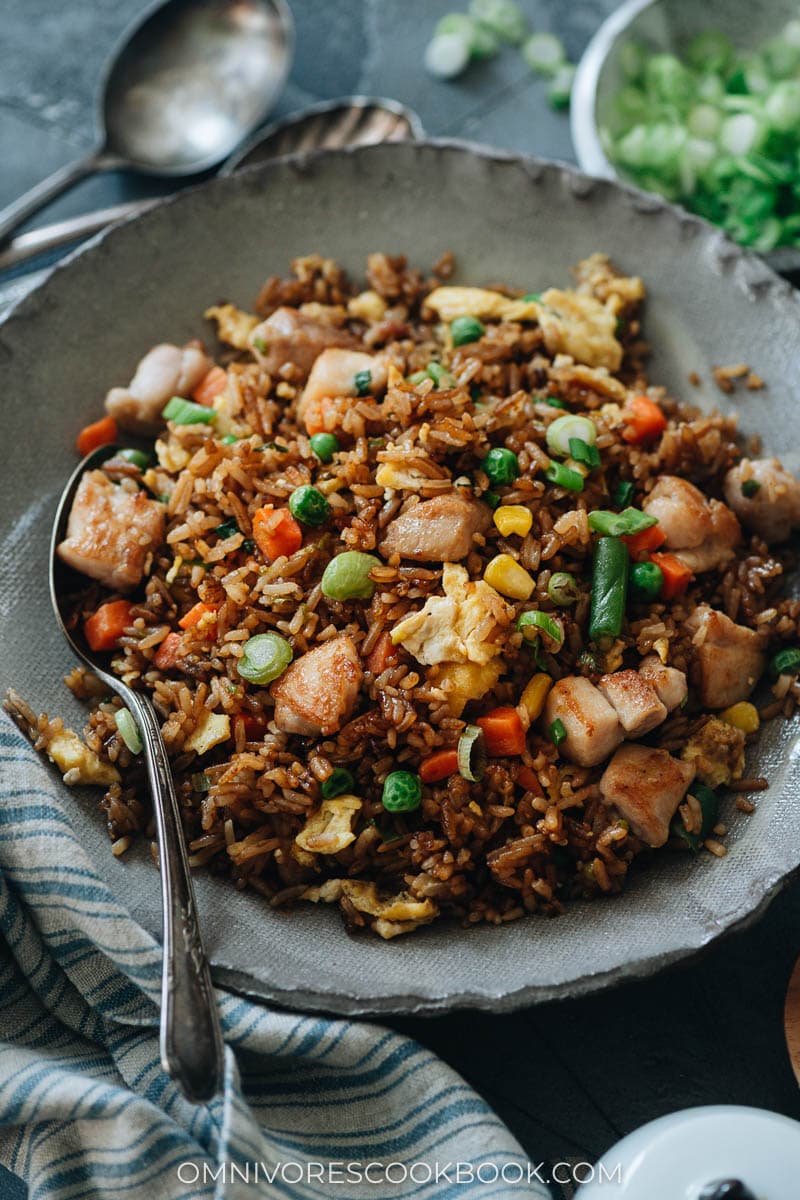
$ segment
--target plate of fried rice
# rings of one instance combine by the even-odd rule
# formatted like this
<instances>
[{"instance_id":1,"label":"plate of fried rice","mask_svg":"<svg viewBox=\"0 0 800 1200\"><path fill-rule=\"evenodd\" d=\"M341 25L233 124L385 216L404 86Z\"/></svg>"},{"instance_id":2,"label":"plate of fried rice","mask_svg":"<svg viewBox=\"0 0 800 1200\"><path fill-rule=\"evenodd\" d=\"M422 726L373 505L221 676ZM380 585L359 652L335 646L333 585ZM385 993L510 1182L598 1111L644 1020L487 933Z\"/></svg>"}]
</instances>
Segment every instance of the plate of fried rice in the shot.
<instances>
[{"instance_id":1,"label":"plate of fried rice","mask_svg":"<svg viewBox=\"0 0 800 1200\"><path fill-rule=\"evenodd\" d=\"M796 702L800 694L800 606L794 585L800 509L800 388L797 365L800 307L790 287L701 221L633 190L568 169L455 144L377 146L290 159L207 184L107 233L56 270L0 327L8 454L0 485L6 517L2 673L7 709L74 790L68 799L76 828L121 901L154 933L159 928L152 815L136 722L91 672L72 663L48 612L47 543L57 497L82 454L98 451L82 476L59 551L73 634L155 704L172 764L210 957L219 982L283 1003L347 1012L432 1011L463 1005L500 1009L589 990L675 962L757 913L800 861Z\"/></svg>"}]
</instances>

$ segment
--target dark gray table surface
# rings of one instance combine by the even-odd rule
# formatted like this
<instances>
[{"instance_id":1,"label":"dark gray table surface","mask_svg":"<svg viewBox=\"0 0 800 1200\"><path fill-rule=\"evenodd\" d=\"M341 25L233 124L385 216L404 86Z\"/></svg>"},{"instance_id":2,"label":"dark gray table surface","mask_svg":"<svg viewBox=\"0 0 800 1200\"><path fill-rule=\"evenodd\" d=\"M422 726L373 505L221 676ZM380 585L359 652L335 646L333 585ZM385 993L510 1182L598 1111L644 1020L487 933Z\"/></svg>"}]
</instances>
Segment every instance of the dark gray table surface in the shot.
<instances>
[{"instance_id":1,"label":"dark gray table surface","mask_svg":"<svg viewBox=\"0 0 800 1200\"><path fill-rule=\"evenodd\" d=\"M622 1134L669 1111L700 1104L732 1103L762 1106L800 1119L800 1095L785 1054L781 1009L789 975L800 950L800 882L783 892L753 928L729 938L684 967L583 1000L550 1005L500 1017L462 1013L431 1019L392 1022L432 1048L460 1071L502 1115L534 1160L594 1159ZM274 116L315 101L355 93L392 96L416 108L429 134L470 138L519 151L572 160L568 118L547 108L543 81L533 77L515 52L473 67L455 83L435 82L422 69L422 53L435 19L458 5L446 0L291 0L299 40L289 85ZM94 88L104 57L127 22L147 6L142 0L0 0L0 206L91 144ZM616 0L521 0L536 29L558 32L575 59ZM165 182L118 173L85 182L40 215L32 225L171 189ZM0 1197L11 1196L9 1176L0 1177Z\"/></svg>"}]
</instances>

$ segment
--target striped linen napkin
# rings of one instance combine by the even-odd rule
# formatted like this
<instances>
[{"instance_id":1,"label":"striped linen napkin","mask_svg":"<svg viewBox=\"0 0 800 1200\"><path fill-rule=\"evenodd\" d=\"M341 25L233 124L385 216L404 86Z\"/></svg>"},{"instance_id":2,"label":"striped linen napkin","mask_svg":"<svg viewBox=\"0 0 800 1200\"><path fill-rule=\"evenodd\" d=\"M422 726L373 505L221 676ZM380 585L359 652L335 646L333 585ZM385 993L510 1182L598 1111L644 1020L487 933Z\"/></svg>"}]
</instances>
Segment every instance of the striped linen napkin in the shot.
<instances>
[{"instance_id":1,"label":"striped linen napkin","mask_svg":"<svg viewBox=\"0 0 800 1200\"><path fill-rule=\"evenodd\" d=\"M527 1157L502 1122L455 1072L414 1041L372 1024L276 1011L224 991L217 992L226 1045L225 1093L206 1106L191 1106L161 1069L158 1052L159 945L120 907L92 866L69 824L69 795L4 714L0 713L0 1161L27 1182L32 1200L190 1200L251 1200L255 1196L290 1198L454 1198L547 1197L547 1190L531 1176Z\"/></svg>"}]
</instances>

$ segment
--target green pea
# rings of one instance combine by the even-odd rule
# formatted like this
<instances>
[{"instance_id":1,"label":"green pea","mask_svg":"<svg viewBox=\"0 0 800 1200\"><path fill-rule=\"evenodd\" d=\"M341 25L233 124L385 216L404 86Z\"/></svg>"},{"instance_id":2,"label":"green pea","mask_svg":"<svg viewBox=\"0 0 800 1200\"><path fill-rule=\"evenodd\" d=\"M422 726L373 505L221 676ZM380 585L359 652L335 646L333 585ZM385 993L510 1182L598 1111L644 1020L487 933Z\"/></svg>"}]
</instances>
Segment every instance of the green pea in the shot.
<instances>
[{"instance_id":1,"label":"green pea","mask_svg":"<svg viewBox=\"0 0 800 1200\"><path fill-rule=\"evenodd\" d=\"M292 661L294 654L289 643L278 634L270 632L253 636L244 644L243 653L237 664L238 673L247 681L261 685L266 685L281 676Z\"/></svg>"},{"instance_id":2,"label":"green pea","mask_svg":"<svg viewBox=\"0 0 800 1200\"><path fill-rule=\"evenodd\" d=\"M418 776L407 771L396 771L389 774L384 783L382 795L382 805L389 812L402 812L413 811L420 807L422 795L422 785Z\"/></svg>"},{"instance_id":3,"label":"green pea","mask_svg":"<svg viewBox=\"0 0 800 1200\"><path fill-rule=\"evenodd\" d=\"M374 556L358 551L346 551L331 559L326 568L321 579L321 590L326 597L337 600L360 599L371 600L376 586L369 573L376 567L380 566L380 560Z\"/></svg>"},{"instance_id":4,"label":"green pea","mask_svg":"<svg viewBox=\"0 0 800 1200\"><path fill-rule=\"evenodd\" d=\"M347 793L351 793L355 786L355 781L353 776L347 769L336 767L321 786L321 794L324 799L329 799Z\"/></svg>"},{"instance_id":5,"label":"green pea","mask_svg":"<svg viewBox=\"0 0 800 1200\"><path fill-rule=\"evenodd\" d=\"M450 329L453 346L459 346L477 341L484 335L485 328L481 321L471 316L461 316L454 319L450 325Z\"/></svg>"},{"instance_id":6,"label":"green pea","mask_svg":"<svg viewBox=\"0 0 800 1200\"><path fill-rule=\"evenodd\" d=\"M153 460L151 455L139 449L133 448L124 448L117 452L116 457L121 458L144 471L150 466Z\"/></svg>"},{"instance_id":7,"label":"green pea","mask_svg":"<svg viewBox=\"0 0 800 1200\"><path fill-rule=\"evenodd\" d=\"M320 526L328 520L331 512L331 506L323 494L316 488L310 485L304 485L297 488L291 493L288 503L290 512L298 521L311 526Z\"/></svg>"},{"instance_id":8,"label":"green pea","mask_svg":"<svg viewBox=\"0 0 800 1200\"><path fill-rule=\"evenodd\" d=\"M506 448L496 447L491 449L480 465L495 486L512 484L520 474L517 454Z\"/></svg>"},{"instance_id":9,"label":"green pea","mask_svg":"<svg viewBox=\"0 0 800 1200\"><path fill-rule=\"evenodd\" d=\"M648 562L644 562L631 565L629 583L634 598L640 600L653 600L660 594L663 584L664 578L662 570L656 563Z\"/></svg>"},{"instance_id":10,"label":"green pea","mask_svg":"<svg viewBox=\"0 0 800 1200\"><path fill-rule=\"evenodd\" d=\"M322 463L330 463L334 455L340 448L340 444L336 436L330 433L323 432L313 435L310 439L310 446L313 452Z\"/></svg>"}]
</instances>

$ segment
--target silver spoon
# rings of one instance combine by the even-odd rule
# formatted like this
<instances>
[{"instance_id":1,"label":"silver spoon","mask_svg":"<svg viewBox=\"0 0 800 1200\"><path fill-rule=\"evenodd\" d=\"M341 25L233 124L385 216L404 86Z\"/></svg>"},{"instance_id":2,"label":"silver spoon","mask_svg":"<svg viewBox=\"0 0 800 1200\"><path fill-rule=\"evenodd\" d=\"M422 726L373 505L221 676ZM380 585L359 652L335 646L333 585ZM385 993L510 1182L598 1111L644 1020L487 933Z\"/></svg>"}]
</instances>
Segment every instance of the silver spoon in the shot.
<instances>
[{"instance_id":1,"label":"silver spoon","mask_svg":"<svg viewBox=\"0 0 800 1200\"><path fill-rule=\"evenodd\" d=\"M293 21L285 0L160 0L124 38L105 71L99 108L102 139L85 157L64 166L0 212L0 244L33 213L83 177L99 171L128 168L155 175L180 176L201 172L218 164L263 120L284 86L293 50Z\"/></svg>"},{"instance_id":2,"label":"silver spoon","mask_svg":"<svg viewBox=\"0 0 800 1200\"><path fill-rule=\"evenodd\" d=\"M210 972L199 930L196 905L183 835L178 800L156 712L148 698L109 672L105 656L91 652L71 634L60 605L71 573L58 557L55 549L63 538L76 490L85 471L99 466L120 447L104 446L85 457L72 474L63 491L54 520L49 557L49 588L57 624L73 652L124 702L136 722L142 738L156 824L161 878L163 959L160 1025L160 1051L162 1066L192 1103L207 1101L220 1090L224 1068L224 1048Z\"/></svg>"}]
</instances>

